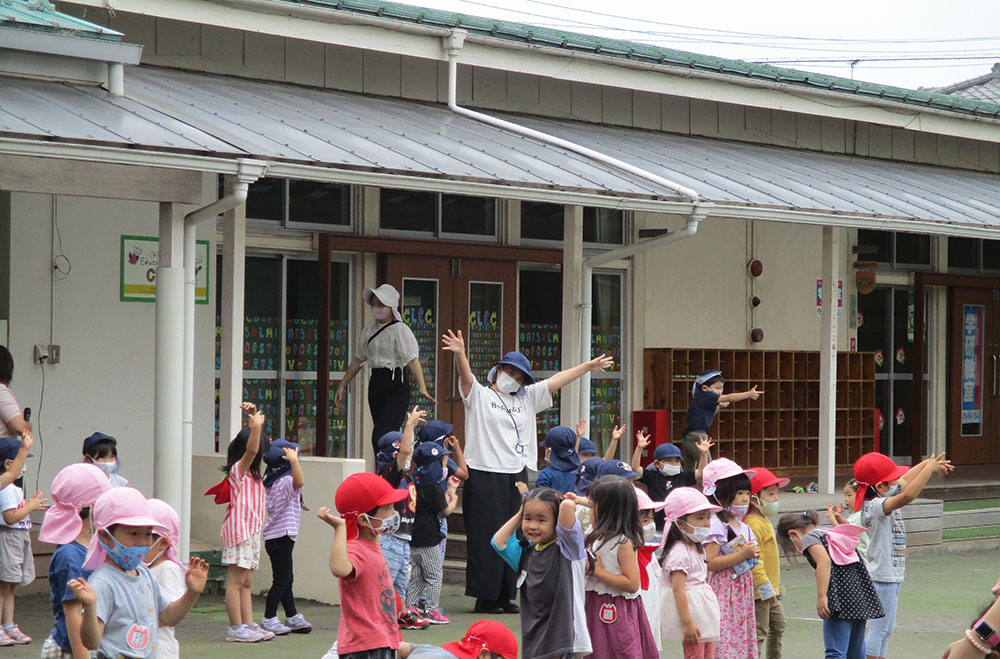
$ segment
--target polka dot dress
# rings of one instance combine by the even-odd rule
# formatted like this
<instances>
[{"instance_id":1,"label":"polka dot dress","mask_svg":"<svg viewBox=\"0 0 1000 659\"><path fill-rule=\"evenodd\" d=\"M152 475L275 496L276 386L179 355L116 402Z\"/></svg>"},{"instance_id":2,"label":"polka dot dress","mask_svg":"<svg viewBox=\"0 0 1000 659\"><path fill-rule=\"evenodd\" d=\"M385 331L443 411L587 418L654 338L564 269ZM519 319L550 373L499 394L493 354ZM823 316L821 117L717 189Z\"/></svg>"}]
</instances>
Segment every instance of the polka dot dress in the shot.
<instances>
[{"instance_id":1,"label":"polka dot dress","mask_svg":"<svg viewBox=\"0 0 1000 659\"><path fill-rule=\"evenodd\" d=\"M831 562L830 582L827 595L829 610L840 619L851 620L865 620L884 617L882 606L865 564L859 560L848 565L841 565ZM815 531L819 535L824 549L828 551L828 542L825 532ZM816 565L811 556L806 552L806 558L815 569Z\"/></svg>"}]
</instances>

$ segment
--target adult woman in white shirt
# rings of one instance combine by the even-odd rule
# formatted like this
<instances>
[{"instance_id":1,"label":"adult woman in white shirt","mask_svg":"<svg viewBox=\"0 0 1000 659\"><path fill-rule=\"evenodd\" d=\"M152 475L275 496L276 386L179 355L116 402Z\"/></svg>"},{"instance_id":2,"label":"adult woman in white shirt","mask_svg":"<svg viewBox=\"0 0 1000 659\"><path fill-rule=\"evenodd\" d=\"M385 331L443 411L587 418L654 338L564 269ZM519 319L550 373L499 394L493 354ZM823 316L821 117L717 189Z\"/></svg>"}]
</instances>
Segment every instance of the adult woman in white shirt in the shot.
<instances>
[{"instance_id":1,"label":"adult woman in white shirt","mask_svg":"<svg viewBox=\"0 0 1000 659\"><path fill-rule=\"evenodd\" d=\"M12 355L6 347L0 346L0 437L11 437L20 436L26 429L31 431L32 427L30 422L25 421L20 407L10 387L13 375L14 365Z\"/></svg>"},{"instance_id":2,"label":"adult woman in white shirt","mask_svg":"<svg viewBox=\"0 0 1000 659\"><path fill-rule=\"evenodd\" d=\"M362 329L355 356L336 390L334 400L337 410L342 408L344 390L367 360L372 370L368 391L368 402L374 425L371 441L376 454L378 441L387 432L399 430L407 413L410 397L410 384L404 369L408 368L422 396L434 403L435 399L427 391L419 358L417 341L409 327L403 323L399 308L399 293L392 285L384 284L374 289L364 289L363 297L366 304L370 305L374 320Z\"/></svg>"},{"instance_id":3,"label":"adult woman in white shirt","mask_svg":"<svg viewBox=\"0 0 1000 659\"><path fill-rule=\"evenodd\" d=\"M480 613L517 612L519 608L511 601L516 593L516 575L489 545L492 535L520 509L521 499L515 486L516 481L527 482L527 469L537 470L537 446L536 415L552 405L552 393L589 372L603 372L613 364L612 357L605 355L560 372L543 381L536 382L530 372L530 362L519 352L508 352L487 374L487 386L478 383L472 373L461 331L456 334L449 330L442 338L443 349L454 354L459 378L459 389L465 408L465 456L470 476L463 487L463 514L467 539L466 595L476 598L475 611Z\"/></svg>"}]
</instances>

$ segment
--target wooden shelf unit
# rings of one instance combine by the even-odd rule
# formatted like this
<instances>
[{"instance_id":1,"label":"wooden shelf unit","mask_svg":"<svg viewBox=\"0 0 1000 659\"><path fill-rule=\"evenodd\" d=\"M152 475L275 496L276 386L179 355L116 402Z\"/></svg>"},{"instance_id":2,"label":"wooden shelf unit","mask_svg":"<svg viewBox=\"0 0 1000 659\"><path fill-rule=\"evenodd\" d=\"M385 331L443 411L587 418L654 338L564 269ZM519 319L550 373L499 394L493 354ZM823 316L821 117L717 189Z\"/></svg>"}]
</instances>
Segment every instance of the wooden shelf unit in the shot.
<instances>
[{"instance_id":1,"label":"wooden shelf unit","mask_svg":"<svg viewBox=\"0 0 1000 659\"><path fill-rule=\"evenodd\" d=\"M708 369L719 369L726 379L725 392L744 391L755 385L766 393L756 400L741 401L719 410L710 432L717 445L714 455L732 459L744 467L762 466L782 470L805 470L818 467L820 376L820 353L813 351L776 351L666 348L644 350L644 409L663 409L667 410L670 441L679 443L686 424L687 408L695 378ZM840 352L837 356L836 462L839 467L851 466L862 454L875 450L875 353Z\"/></svg>"}]
</instances>

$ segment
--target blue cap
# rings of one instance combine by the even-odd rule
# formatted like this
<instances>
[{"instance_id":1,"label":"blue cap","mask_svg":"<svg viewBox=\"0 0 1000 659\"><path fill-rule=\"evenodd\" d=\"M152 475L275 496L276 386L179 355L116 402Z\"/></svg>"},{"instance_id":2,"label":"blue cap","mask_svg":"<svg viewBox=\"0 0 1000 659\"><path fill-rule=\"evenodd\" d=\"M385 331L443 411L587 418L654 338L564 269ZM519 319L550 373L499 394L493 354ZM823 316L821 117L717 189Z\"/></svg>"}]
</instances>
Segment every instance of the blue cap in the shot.
<instances>
[{"instance_id":1,"label":"blue cap","mask_svg":"<svg viewBox=\"0 0 1000 659\"><path fill-rule=\"evenodd\" d=\"M592 453L596 455L598 451L596 447L592 441L585 437L581 437L579 442L578 449L578 453Z\"/></svg>"},{"instance_id":2,"label":"blue cap","mask_svg":"<svg viewBox=\"0 0 1000 659\"><path fill-rule=\"evenodd\" d=\"M283 476L291 470L291 465L288 461L284 459L284 448L296 449L300 448L299 444L285 440L284 438L279 438L272 441L263 456L263 460L267 466L262 480L264 487L270 487L279 478Z\"/></svg>"},{"instance_id":3,"label":"blue cap","mask_svg":"<svg viewBox=\"0 0 1000 659\"><path fill-rule=\"evenodd\" d=\"M443 422L437 419L430 419L420 427L417 439L418 443L429 442L429 441L436 442L443 446L443 439L453 434L454 425Z\"/></svg>"},{"instance_id":4,"label":"blue cap","mask_svg":"<svg viewBox=\"0 0 1000 659\"><path fill-rule=\"evenodd\" d=\"M450 455L451 451L439 445L435 442L426 442L419 445L414 452L414 459L416 466L413 476L415 484L419 486L434 484L442 481L445 474L440 458L446 455Z\"/></svg>"},{"instance_id":5,"label":"blue cap","mask_svg":"<svg viewBox=\"0 0 1000 659\"><path fill-rule=\"evenodd\" d=\"M549 465L558 471L573 472L579 468L580 462L576 448L576 432L565 426L556 426L548 431L542 445L550 450L548 460Z\"/></svg>"},{"instance_id":6,"label":"blue cap","mask_svg":"<svg viewBox=\"0 0 1000 659\"><path fill-rule=\"evenodd\" d=\"M576 493L582 496L586 496L590 485L597 477L597 468L604 460L599 457L595 457L585 460L581 465L579 475L577 481Z\"/></svg>"},{"instance_id":7,"label":"blue cap","mask_svg":"<svg viewBox=\"0 0 1000 659\"><path fill-rule=\"evenodd\" d=\"M654 460L659 460L669 458L682 458L681 450L672 444L666 443L657 446L653 455Z\"/></svg>"},{"instance_id":8,"label":"blue cap","mask_svg":"<svg viewBox=\"0 0 1000 659\"><path fill-rule=\"evenodd\" d=\"M0 437L0 460L15 459L21 447L21 440L17 437ZM28 457L33 457L33 454L28 453Z\"/></svg>"},{"instance_id":9,"label":"blue cap","mask_svg":"<svg viewBox=\"0 0 1000 659\"><path fill-rule=\"evenodd\" d=\"M521 371L525 377L523 384L528 385L533 384L535 380L531 374L530 361L520 352L513 351L505 354L501 360L490 370L487 376L487 381L493 384L496 373L500 365L510 365Z\"/></svg>"},{"instance_id":10,"label":"blue cap","mask_svg":"<svg viewBox=\"0 0 1000 659\"><path fill-rule=\"evenodd\" d=\"M635 478L641 476L637 472L633 471L630 465L624 461L616 460L604 460L597 465L596 472L597 477L610 476L619 476L628 479Z\"/></svg>"},{"instance_id":11,"label":"blue cap","mask_svg":"<svg viewBox=\"0 0 1000 659\"><path fill-rule=\"evenodd\" d=\"M376 461L376 472L379 473L392 462L401 444L402 438L402 433L398 431L391 431L384 434L378 441L378 450L375 457Z\"/></svg>"},{"instance_id":12,"label":"blue cap","mask_svg":"<svg viewBox=\"0 0 1000 659\"><path fill-rule=\"evenodd\" d=\"M84 440L83 445L83 455L89 455L93 446L98 442L104 440L110 440L113 445L117 447L117 440L113 437L101 432L95 432Z\"/></svg>"}]
</instances>

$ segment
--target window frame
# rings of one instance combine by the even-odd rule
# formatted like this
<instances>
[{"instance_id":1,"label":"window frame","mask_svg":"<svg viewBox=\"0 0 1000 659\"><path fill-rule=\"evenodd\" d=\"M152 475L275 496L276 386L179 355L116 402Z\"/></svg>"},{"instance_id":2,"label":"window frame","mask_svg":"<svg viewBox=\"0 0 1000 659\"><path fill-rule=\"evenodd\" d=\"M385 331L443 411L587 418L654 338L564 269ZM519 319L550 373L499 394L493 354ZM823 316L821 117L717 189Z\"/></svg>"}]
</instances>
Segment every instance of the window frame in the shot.
<instances>
[{"instance_id":1,"label":"window frame","mask_svg":"<svg viewBox=\"0 0 1000 659\"><path fill-rule=\"evenodd\" d=\"M633 223L633 212L626 210L619 210L622 214L622 243L608 243L582 242L583 249L594 252L609 251L631 244L631 227ZM565 240L531 238L523 236L523 223L519 222L521 229L518 237L521 245L530 246L562 248ZM603 207L585 207L597 210ZM542 204L551 202L538 202ZM562 206L562 204L552 204Z\"/></svg>"},{"instance_id":2,"label":"window frame","mask_svg":"<svg viewBox=\"0 0 1000 659\"><path fill-rule=\"evenodd\" d=\"M493 200L494 222L493 235L450 232L443 231L442 227L443 205L443 193L437 192L429 192L435 196L435 206L434 231L422 231L406 229L391 229L383 228L381 214L381 190L402 190L412 192L427 192L416 190L409 190L402 188L385 187L380 189L380 207L378 230L378 236L398 238L429 239L427 238L462 242L498 244L500 240L500 226L502 222L502 207L501 198L475 195L452 195L483 199L489 199Z\"/></svg>"},{"instance_id":3,"label":"window frame","mask_svg":"<svg viewBox=\"0 0 1000 659\"><path fill-rule=\"evenodd\" d=\"M293 179L274 177L282 182L281 197L281 220L274 220L257 218L247 215L246 220L248 228L265 231L273 231L279 227L283 230L299 233L329 232L354 233L356 229L360 190L358 186L347 184L338 184L310 179ZM335 185L342 185L348 189L348 221L347 225L294 221L289 219L289 214L291 199L290 185L293 180ZM220 174L220 186L222 178ZM221 226L221 218L218 225Z\"/></svg>"}]
</instances>

